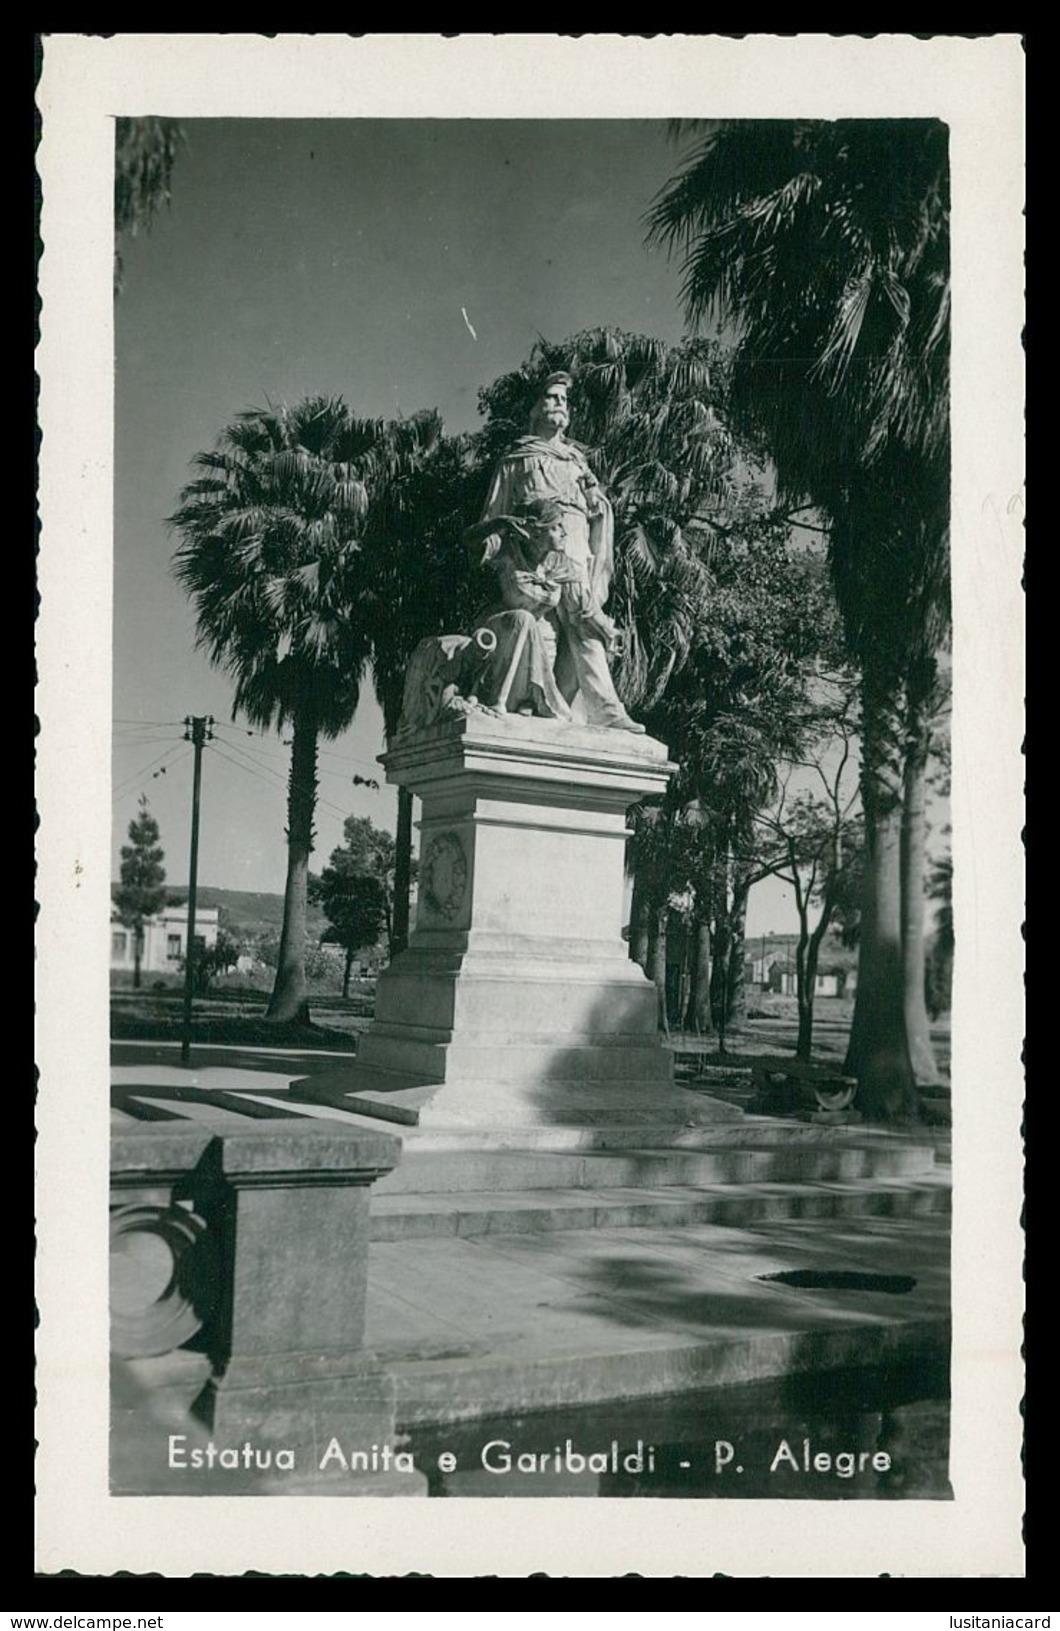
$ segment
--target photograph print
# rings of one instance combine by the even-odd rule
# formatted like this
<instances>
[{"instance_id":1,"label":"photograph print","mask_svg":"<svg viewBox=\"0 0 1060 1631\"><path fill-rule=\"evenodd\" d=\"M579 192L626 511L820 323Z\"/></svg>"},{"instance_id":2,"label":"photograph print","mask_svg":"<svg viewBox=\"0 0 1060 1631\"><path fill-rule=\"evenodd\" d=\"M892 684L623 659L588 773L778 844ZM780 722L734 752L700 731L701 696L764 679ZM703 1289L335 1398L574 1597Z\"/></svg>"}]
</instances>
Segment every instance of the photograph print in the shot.
<instances>
[{"instance_id":1,"label":"photograph print","mask_svg":"<svg viewBox=\"0 0 1060 1631\"><path fill-rule=\"evenodd\" d=\"M975 977L961 963L969 822L963 595L973 507L961 490L960 264L951 221L962 140L948 111L729 110L702 97L667 108L415 112L207 111L166 100L113 110L112 557L107 554L111 854L103 901L109 917L109 1172L107 1502L195 1496L247 1523L246 1497L396 1497L429 1530L438 1498L532 1497L561 1526L560 1498L596 1499L589 1522L606 1528L616 1497L714 1501L710 1520L737 1526L744 1501L784 1503L793 1523L858 1522L854 1503L952 1525L961 1507L962 1275L962 1148L974 1174L984 1132L962 1016ZM1017 1082L1003 1083L1006 1139L1019 1130Z\"/></svg>"}]
</instances>

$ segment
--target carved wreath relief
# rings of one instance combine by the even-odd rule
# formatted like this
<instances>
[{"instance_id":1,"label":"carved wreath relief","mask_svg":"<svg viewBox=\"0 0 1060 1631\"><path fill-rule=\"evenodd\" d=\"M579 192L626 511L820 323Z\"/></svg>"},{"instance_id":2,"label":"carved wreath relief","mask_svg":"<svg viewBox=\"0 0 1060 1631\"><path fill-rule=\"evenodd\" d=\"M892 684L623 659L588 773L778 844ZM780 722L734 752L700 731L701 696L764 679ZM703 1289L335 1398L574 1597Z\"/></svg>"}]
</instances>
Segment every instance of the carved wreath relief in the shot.
<instances>
[{"instance_id":1,"label":"carved wreath relief","mask_svg":"<svg viewBox=\"0 0 1060 1631\"><path fill-rule=\"evenodd\" d=\"M421 865L421 882L424 901L430 911L451 920L458 912L463 902L467 887L468 867L461 841L456 832L442 832L431 839Z\"/></svg>"},{"instance_id":2,"label":"carved wreath relief","mask_svg":"<svg viewBox=\"0 0 1060 1631\"><path fill-rule=\"evenodd\" d=\"M119 1358L134 1358L163 1355L180 1347L201 1330L216 1301L219 1278L219 1246L202 1219L189 1208L181 1205L131 1204L114 1208L111 1217L111 1351Z\"/></svg>"}]
</instances>

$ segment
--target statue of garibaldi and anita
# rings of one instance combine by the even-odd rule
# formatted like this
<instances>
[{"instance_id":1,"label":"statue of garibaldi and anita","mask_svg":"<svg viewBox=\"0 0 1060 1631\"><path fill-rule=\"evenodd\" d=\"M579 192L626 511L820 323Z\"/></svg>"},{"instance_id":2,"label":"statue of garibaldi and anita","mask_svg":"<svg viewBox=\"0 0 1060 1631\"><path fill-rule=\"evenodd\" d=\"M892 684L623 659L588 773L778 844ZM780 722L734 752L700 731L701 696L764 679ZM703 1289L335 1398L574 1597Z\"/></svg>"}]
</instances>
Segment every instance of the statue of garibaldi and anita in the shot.
<instances>
[{"instance_id":1,"label":"statue of garibaldi and anita","mask_svg":"<svg viewBox=\"0 0 1060 1631\"><path fill-rule=\"evenodd\" d=\"M607 658L619 649L620 631L604 610L613 574L613 513L580 448L568 441L570 374L560 371L547 376L530 418L529 432L505 451L494 472L481 520L464 534L476 565L492 571L496 597L478 617L472 634L440 637L420 643L410 663L399 735L419 729L473 709L571 721L571 705L579 695L586 725L642 733L645 727L631 719L616 693Z\"/></svg>"}]
</instances>

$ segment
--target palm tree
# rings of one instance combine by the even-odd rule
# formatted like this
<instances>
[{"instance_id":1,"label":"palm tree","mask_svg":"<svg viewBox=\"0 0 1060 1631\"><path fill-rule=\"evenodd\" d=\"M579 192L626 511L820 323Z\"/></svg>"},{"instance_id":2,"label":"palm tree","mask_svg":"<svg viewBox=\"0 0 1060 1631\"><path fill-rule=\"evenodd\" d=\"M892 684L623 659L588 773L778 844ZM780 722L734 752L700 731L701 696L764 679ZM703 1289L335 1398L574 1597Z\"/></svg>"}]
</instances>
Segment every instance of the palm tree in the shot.
<instances>
[{"instance_id":1,"label":"palm tree","mask_svg":"<svg viewBox=\"0 0 1060 1631\"><path fill-rule=\"evenodd\" d=\"M933 660L948 625L948 421L949 295L947 134L941 122L920 120L738 121L682 127L702 137L684 170L666 186L649 213L649 233L684 254L684 303L691 319L720 315L732 323L738 341L730 402L738 429L767 443L783 495L793 504L816 504L829 522L833 574L850 652L861 670L863 697L863 798L868 846L857 1003L848 1057L868 1113L898 1119L915 1114L916 1098L903 992L902 823L907 746L920 733L914 676ZM915 854L908 854L906 893L923 890Z\"/></svg>"},{"instance_id":2,"label":"palm tree","mask_svg":"<svg viewBox=\"0 0 1060 1631\"><path fill-rule=\"evenodd\" d=\"M134 237L141 226L149 227L162 205L170 202L170 181L175 161L187 141L182 127L173 120L147 117L118 117L115 131L114 292L120 294L123 286L122 237L125 232Z\"/></svg>"},{"instance_id":3,"label":"palm tree","mask_svg":"<svg viewBox=\"0 0 1060 1631\"><path fill-rule=\"evenodd\" d=\"M370 600L372 629L371 668L388 744L393 742L401 712L405 677L411 656L422 639L466 626L475 610L469 589L466 555L458 543L472 511L475 470L470 436L446 437L440 415L428 411L392 426L385 458L377 462L365 543L371 562ZM404 949L408 941L412 832L412 793L402 785L398 795L392 955Z\"/></svg>"},{"instance_id":4,"label":"palm tree","mask_svg":"<svg viewBox=\"0 0 1060 1631\"><path fill-rule=\"evenodd\" d=\"M504 376L481 394L487 421L480 443L485 468L523 429L542 377L561 367L574 376L572 432L608 493L615 513L615 570L608 610L626 631L626 651L616 664L616 683L623 698L670 747L683 768L661 812L645 812L629 854L635 892L630 955L662 982L669 897L687 888L681 857L694 831L702 876L694 890L701 947L713 933L715 993L722 1021L736 996L742 916L748 887L741 859L754 814L771 793L775 758L793 744L791 722L803 697L807 662L819 652L831 596L790 558L787 521L773 512L755 445L731 432L727 407L732 359L716 342L698 339L673 347L641 335L596 328L557 344L541 339L520 371ZM705 995L698 990L699 1025L705 1024ZM698 967L704 981L712 960L701 954Z\"/></svg>"},{"instance_id":5,"label":"palm tree","mask_svg":"<svg viewBox=\"0 0 1060 1631\"><path fill-rule=\"evenodd\" d=\"M389 429L380 421L357 421L341 400L314 396L295 405L246 410L223 430L214 451L197 453L192 464L201 474L181 491L179 507L168 522L181 537L174 568L195 606L200 647L235 679L233 712L259 728L291 727L287 830L288 864L277 975L267 1017L286 1021L308 1017L305 965L307 882L317 790L317 743L340 734L352 722L372 644L361 542L373 472L389 453Z\"/></svg>"},{"instance_id":6,"label":"palm tree","mask_svg":"<svg viewBox=\"0 0 1060 1631\"><path fill-rule=\"evenodd\" d=\"M499 453L525 431L528 413L545 375L562 367L574 377L572 433L611 500L615 521L615 565L609 611L626 631L626 649L615 671L617 689L628 706L650 709L688 658L696 624L711 587L710 558L719 523L727 520L748 481L720 412L727 387L728 357L715 343L697 340L672 348L651 337L605 328L583 331L558 344L540 339L521 369L500 378L480 396L488 420L477 445L483 484Z\"/></svg>"},{"instance_id":7,"label":"palm tree","mask_svg":"<svg viewBox=\"0 0 1060 1631\"><path fill-rule=\"evenodd\" d=\"M624 702L651 720L665 695L676 687L694 648L713 590L710 562L719 520L729 515L737 496L732 443L718 410L726 387L727 357L713 342L697 341L671 348L651 337L603 328L584 331L556 344L541 338L520 370L501 377L480 395L487 421L477 445L483 487L497 457L523 431L542 380L555 369L569 370L574 380L572 433L609 496L614 511L615 555L609 610L626 634L624 651L615 664L616 686ZM673 789L662 807L637 813L627 861L633 878L630 954L657 983L661 1024L667 1025L665 974L669 899L676 888L678 835L683 831L683 805L695 796L695 786L682 784L680 799Z\"/></svg>"}]
</instances>

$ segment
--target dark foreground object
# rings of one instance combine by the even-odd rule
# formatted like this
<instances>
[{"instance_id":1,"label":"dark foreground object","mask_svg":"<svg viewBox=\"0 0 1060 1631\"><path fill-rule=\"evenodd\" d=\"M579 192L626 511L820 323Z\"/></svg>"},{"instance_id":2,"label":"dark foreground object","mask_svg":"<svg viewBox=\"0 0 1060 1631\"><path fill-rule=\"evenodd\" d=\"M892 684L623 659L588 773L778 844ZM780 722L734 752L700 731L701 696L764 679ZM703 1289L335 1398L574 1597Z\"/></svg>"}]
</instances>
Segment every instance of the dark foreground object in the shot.
<instances>
[{"instance_id":1,"label":"dark foreground object","mask_svg":"<svg viewBox=\"0 0 1060 1631\"><path fill-rule=\"evenodd\" d=\"M874 1291L886 1294L904 1294L913 1290L917 1282L914 1276L897 1274L890 1275L867 1272L801 1269L763 1275L761 1279L808 1290L835 1290Z\"/></svg>"},{"instance_id":2,"label":"dark foreground object","mask_svg":"<svg viewBox=\"0 0 1060 1631\"><path fill-rule=\"evenodd\" d=\"M784 1378L752 1385L573 1409L495 1417L474 1423L412 1432L410 1446L418 1469L427 1474L431 1496L606 1496L841 1500L950 1499L948 1365L941 1355L917 1365Z\"/></svg>"}]
</instances>

